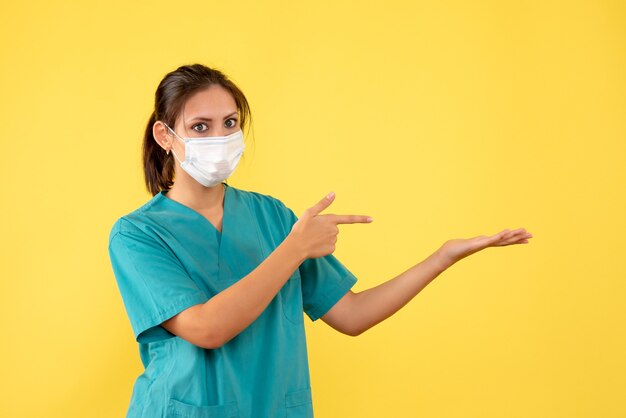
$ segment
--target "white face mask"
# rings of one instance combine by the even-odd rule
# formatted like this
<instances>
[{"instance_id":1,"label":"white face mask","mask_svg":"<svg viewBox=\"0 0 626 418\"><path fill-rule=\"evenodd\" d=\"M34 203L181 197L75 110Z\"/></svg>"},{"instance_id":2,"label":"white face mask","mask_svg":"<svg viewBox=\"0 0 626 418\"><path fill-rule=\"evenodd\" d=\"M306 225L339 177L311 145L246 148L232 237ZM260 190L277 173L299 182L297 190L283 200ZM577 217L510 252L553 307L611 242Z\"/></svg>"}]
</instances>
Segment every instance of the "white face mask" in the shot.
<instances>
[{"instance_id":1,"label":"white face mask","mask_svg":"<svg viewBox=\"0 0 626 418\"><path fill-rule=\"evenodd\" d=\"M241 129L234 133L226 136L222 136L187 138L182 138L175 133L166 123L165 125L172 133L185 144L185 161L182 163L172 148L172 152L181 165L181 168L197 181L206 187L211 187L220 183L229 177L234 171L237 166L245 146Z\"/></svg>"}]
</instances>

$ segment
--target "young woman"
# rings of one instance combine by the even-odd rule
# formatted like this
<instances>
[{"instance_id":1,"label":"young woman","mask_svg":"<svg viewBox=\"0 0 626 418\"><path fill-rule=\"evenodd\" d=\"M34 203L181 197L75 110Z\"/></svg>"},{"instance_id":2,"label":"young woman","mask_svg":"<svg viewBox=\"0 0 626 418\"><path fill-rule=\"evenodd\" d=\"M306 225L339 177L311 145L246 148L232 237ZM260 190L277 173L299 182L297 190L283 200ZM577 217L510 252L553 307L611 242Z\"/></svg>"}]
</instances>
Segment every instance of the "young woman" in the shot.
<instances>
[{"instance_id":1,"label":"young woman","mask_svg":"<svg viewBox=\"0 0 626 418\"><path fill-rule=\"evenodd\" d=\"M443 271L462 258L488 247L527 243L531 235L522 228L493 235L447 241L429 257L398 276L378 286L354 294L350 289L358 279L333 255L340 224L372 222L370 217L359 215L319 214L330 206L335 196L331 193L306 210L299 218L276 197L229 186L225 181L235 171L244 149L243 130L250 118L250 108L244 94L222 72L199 64L182 66L166 75L156 90L154 111L148 122L143 143L143 160L146 185L153 197L142 206L115 221L109 237L109 253L113 270L145 369L135 382L126 417L313 417L303 312L313 321L319 318L343 334L356 336L394 314Z\"/></svg>"}]
</instances>

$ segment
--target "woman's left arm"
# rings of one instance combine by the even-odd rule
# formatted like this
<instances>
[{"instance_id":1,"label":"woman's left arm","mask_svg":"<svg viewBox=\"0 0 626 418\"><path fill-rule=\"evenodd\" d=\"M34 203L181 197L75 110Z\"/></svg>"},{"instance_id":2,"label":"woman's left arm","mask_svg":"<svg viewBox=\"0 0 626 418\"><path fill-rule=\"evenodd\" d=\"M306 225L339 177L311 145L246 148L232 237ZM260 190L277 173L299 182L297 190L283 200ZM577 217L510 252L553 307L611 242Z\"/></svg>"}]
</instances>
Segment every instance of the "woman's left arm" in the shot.
<instances>
[{"instance_id":1,"label":"woman's left arm","mask_svg":"<svg viewBox=\"0 0 626 418\"><path fill-rule=\"evenodd\" d=\"M392 315L405 305L433 280L444 271L458 261L476 252L489 247L503 246L528 243L528 239L533 236L523 228L511 231L507 229L492 236L479 236L467 239L455 239L445 242L440 248L427 258L396 277L377 286L357 293L350 291L333 306L321 319L335 329L347 335L356 336L384 320Z\"/></svg>"}]
</instances>

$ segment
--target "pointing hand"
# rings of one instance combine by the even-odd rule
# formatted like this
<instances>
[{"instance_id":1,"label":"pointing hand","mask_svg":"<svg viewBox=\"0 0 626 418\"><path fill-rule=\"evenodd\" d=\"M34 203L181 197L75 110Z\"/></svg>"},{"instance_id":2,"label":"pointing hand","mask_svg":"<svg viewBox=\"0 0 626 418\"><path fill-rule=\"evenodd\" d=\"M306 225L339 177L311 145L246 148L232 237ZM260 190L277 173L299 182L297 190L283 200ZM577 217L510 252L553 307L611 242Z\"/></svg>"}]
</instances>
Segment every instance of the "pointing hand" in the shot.
<instances>
[{"instance_id":1,"label":"pointing hand","mask_svg":"<svg viewBox=\"0 0 626 418\"><path fill-rule=\"evenodd\" d=\"M318 202L313 206L305 210L303 214L293 226L290 233L300 244L307 258L315 258L324 256L334 252L338 233L339 233L338 224L369 223L372 221L370 217L363 215L346 215L328 214L320 215L320 212L329 207L334 200L335 194L331 193Z\"/></svg>"}]
</instances>

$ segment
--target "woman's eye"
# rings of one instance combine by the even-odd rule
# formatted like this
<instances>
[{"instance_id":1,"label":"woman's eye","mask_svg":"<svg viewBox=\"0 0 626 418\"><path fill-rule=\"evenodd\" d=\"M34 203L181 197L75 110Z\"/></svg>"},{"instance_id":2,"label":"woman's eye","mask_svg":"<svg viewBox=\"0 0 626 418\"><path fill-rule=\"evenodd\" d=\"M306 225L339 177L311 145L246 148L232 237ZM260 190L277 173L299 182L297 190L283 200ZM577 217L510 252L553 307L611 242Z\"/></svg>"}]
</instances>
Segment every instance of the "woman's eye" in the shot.
<instances>
[{"instance_id":1,"label":"woman's eye","mask_svg":"<svg viewBox=\"0 0 626 418\"><path fill-rule=\"evenodd\" d=\"M231 118L226 121L226 127L230 128L235 127L237 123L237 119L235 118ZM232 123L230 124L227 123L230 121L232 121Z\"/></svg>"},{"instance_id":2,"label":"woman's eye","mask_svg":"<svg viewBox=\"0 0 626 418\"><path fill-rule=\"evenodd\" d=\"M194 125L193 124L192 129L196 131L197 132L201 132L205 130L203 129L195 129L198 127L203 126L207 126L203 123L199 123Z\"/></svg>"}]
</instances>

